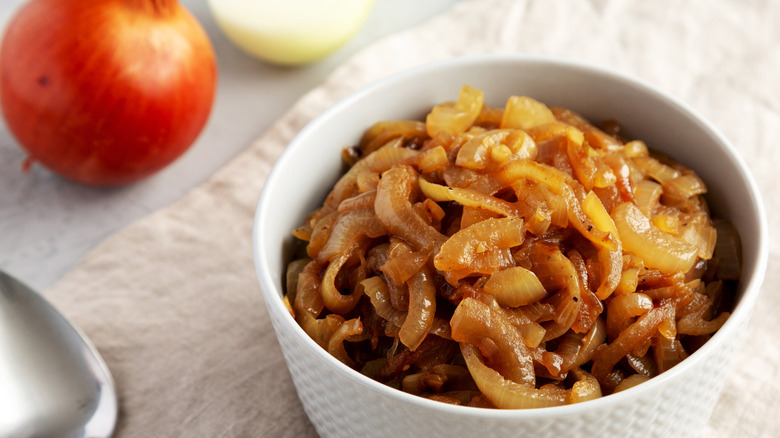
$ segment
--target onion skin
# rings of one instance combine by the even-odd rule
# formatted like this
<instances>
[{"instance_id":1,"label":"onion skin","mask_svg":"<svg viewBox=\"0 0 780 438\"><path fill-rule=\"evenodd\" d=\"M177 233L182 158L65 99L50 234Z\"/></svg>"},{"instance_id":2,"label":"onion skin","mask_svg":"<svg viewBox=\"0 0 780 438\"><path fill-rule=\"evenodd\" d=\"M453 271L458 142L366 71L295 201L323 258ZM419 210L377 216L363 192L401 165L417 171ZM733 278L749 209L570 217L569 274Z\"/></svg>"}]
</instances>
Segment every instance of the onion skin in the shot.
<instances>
[{"instance_id":1,"label":"onion skin","mask_svg":"<svg viewBox=\"0 0 780 438\"><path fill-rule=\"evenodd\" d=\"M106 0L99 2L85 2L78 0L33 0L23 7L9 24L0 49L0 106L9 128L29 155L29 161L38 162L66 178L88 184L107 186L127 184L148 176L172 162L188 149L204 127L212 107L216 86L217 68L214 52L207 36L195 18L175 0Z\"/></svg>"}]
</instances>

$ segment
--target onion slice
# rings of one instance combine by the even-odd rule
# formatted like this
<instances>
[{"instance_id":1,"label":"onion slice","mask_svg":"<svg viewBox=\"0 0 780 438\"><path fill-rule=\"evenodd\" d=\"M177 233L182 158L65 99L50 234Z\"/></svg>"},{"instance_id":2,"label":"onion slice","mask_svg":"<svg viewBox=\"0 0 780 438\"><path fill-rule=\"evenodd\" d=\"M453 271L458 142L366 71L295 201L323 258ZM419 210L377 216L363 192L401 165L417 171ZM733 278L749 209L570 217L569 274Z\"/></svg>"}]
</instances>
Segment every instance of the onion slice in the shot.
<instances>
[{"instance_id":1,"label":"onion slice","mask_svg":"<svg viewBox=\"0 0 780 438\"><path fill-rule=\"evenodd\" d=\"M571 390L549 387L538 389L517 383L506 379L495 370L486 365L478 349L472 345L465 343L461 343L460 348L469 370L478 388L496 407L507 409L524 409L557 406L566 404L571 395Z\"/></svg>"},{"instance_id":2,"label":"onion slice","mask_svg":"<svg viewBox=\"0 0 780 438\"><path fill-rule=\"evenodd\" d=\"M465 84L461 89L458 100L455 104L443 104L435 106L427 116L426 121L426 130L431 139L443 131L455 135L460 134L468 129L479 115L482 109L484 101L484 96L481 90L475 88Z\"/></svg>"},{"instance_id":3,"label":"onion slice","mask_svg":"<svg viewBox=\"0 0 780 438\"><path fill-rule=\"evenodd\" d=\"M388 232L402 238L417 251L424 248L432 250L439 246L446 238L420 216L412 206L411 199L417 186L418 174L411 166L400 165L393 168L383 173L377 189L377 194L374 207L377 218L384 225Z\"/></svg>"},{"instance_id":4,"label":"onion slice","mask_svg":"<svg viewBox=\"0 0 780 438\"><path fill-rule=\"evenodd\" d=\"M444 202L453 201L467 207L477 208L489 211L505 216L518 216L520 212L516 206L504 200L487 195L478 191L465 188L449 187L429 182L422 178L419 178L419 186L425 196L437 202Z\"/></svg>"},{"instance_id":5,"label":"onion slice","mask_svg":"<svg viewBox=\"0 0 780 438\"><path fill-rule=\"evenodd\" d=\"M358 177L361 173L368 172L379 174L400 163L416 159L421 154L417 151L401 147L401 139L382 147L359 161L346 172L338 181L325 200L322 214L326 214L336 210L342 201L357 194L357 183Z\"/></svg>"},{"instance_id":6,"label":"onion slice","mask_svg":"<svg viewBox=\"0 0 780 438\"><path fill-rule=\"evenodd\" d=\"M658 230L640 210L637 206L631 203L622 203L613 210L612 217L622 240L624 249L642 259L646 267L657 269L664 273L671 274L678 272L686 272L691 269L696 261L698 248L682 240Z\"/></svg>"},{"instance_id":7,"label":"onion slice","mask_svg":"<svg viewBox=\"0 0 780 438\"><path fill-rule=\"evenodd\" d=\"M597 379L591 374L579 368L572 369L572 372L578 380L572 385L571 394L569 399L569 403L577 403L600 398L602 395L601 387Z\"/></svg>"},{"instance_id":8,"label":"onion slice","mask_svg":"<svg viewBox=\"0 0 780 438\"><path fill-rule=\"evenodd\" d=\"M520 129L527 130L536 126L552 123L556 121L555 117L552 112L546 105L527 96L510 96L506 104L501 123L501 128Z\"/></svg>"},{"instance_id":9,"label":"onion slice","mask_svg":"<svg viewBox=\"0 0 780 438\"><path fill-rule=\"evenodd\" d=\"M489 218L458 231L442 244L440 250L434 257L434 265L439 271L444 271L468 268L475 272L473 264L482 256L490 254L490 250L503 250L522 244L525 237L525 230L522 218L510 217L506 218Z\"/></svg>"},{"instance_id":10,"label":"onion slice","mask_svg":"<svg viewBox=\"0 0 780 438\"><path fill-rule=\"evenodd\" d=\"M493 296L499 304L511 307L516 307L529 304L547 297L547 292L542 284L533 272L523 267L517 266L494 272L487 281L483 288L485 292Z\"/></svg>"},{"instance_id":11,"label":"onion slice","mask_svg":"<svg viewBox=\"0 0 780 438\"><path fill-rule=\"evenodd\" d=\"M433 325L433 321L436 308L436 287L427 268L423 268L412 276L409 280L408 284L409 298L409 309L406 318L401 326L399 337L402 343L412 350L416 349L423 340Z\"/></svg>"},{"instance_id":12,"label":"onion slice","mask_svg":"<svg viewBox=\"0 0 780 438\"><path fill-rule=\"evenodd\" d=\"M658 325L662 322L666 312L664 308L660 307L656 307L641 316L638 320L622 331L618 337L600 352L594 360L591 372L603 385L607 380L607 376L611 372L613 367L624 357L633 350L634 347L652 335L657 329Z\"/></svg>"},{"instance_id":13,"label":"onion slice","mask_svg":"<svg viewBox=\"0 0 780 438\"><path fill-rule=\"evenodd\" d=\"M322 278L321 289L321 293L324 304L327 309L337 314L344 315L353 309L357 304L362 294L360 290L352 290L350 294L346 295L342 294L336 287L336 278L338 273L351 257L357 246L338 254L328 265Z\"/></svg>"},{"instance_id":14,"label":"onion slice","mask_svg":"<svg viewBox=\"0 0 780 438\"><path fill-rule=\"evenodd\" d=\"M512 381L532 387L535 382L535 373L531 354L518 330L499 312L493 310L486 304L471 298L466 298L458 305L451 319L452 335L453 340L463 343L467 343L477 346L500 370L503 376Z\"/></svg>"}]
</instances>

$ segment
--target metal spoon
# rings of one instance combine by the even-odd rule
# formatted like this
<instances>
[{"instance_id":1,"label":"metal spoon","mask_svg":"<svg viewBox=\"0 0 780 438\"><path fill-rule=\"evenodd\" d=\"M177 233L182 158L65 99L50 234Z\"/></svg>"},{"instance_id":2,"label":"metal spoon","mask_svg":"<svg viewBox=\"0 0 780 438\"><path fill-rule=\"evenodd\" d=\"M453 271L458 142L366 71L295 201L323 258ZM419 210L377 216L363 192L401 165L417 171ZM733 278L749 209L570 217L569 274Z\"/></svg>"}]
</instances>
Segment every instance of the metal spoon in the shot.
<instances>
[{"instance_id":1,"label":"metal spoon","mask_svg":"<svg viewBox=\"0 0 780 438\"><path fill-rule=\"evenodd\" d=\"M116 422L118 405L113 380L107 367L94 345L43 297L0 270L0 438L33 437L102 438L111 436Z\"/></svg>"}]
</instances>

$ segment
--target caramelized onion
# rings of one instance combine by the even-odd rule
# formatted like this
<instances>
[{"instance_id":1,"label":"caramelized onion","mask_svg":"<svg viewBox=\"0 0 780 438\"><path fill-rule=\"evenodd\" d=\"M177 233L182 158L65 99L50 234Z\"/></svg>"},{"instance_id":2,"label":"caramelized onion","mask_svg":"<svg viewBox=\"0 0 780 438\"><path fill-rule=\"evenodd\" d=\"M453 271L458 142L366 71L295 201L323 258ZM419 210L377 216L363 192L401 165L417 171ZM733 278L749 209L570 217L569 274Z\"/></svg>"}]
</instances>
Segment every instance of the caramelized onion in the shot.
<instances>
[{"instance_id":1,"label":"caramelized onion","mask_svg":"<svg viewBox=\"0 0 780 438\"><path fill-rule=\"evenodd\" d=\"M498 130L491 130L475 136L469 140L460 148L456 157L455 165L465 168L477 170L486 168L492 163L498 166L502 165L511 160L522 159L532 159L536 152L536 143L525 131L512 129L502 129Z\"/></svg>"},{"instance_id":2,"label":"caramelized onion","mask_svg":"<svg viewBox=\"0 0 780 438\"><path fill-rule=\"evenodd\" d=\"M424 248L432 249L440 245L446 238L430 225L413 209L410 199L413 195L413 191L417 186L418 177L416 171L408 166L398 166L384 172L377 190L377 195L374 207L376 216L389 232L402 238L418 251Z\"/></svg>"},{"instance_id":3,"label":"caramelized onion","mask_svg":"<svg viewBox=\"0 0 780 438\"><path fill-rule=\"evenodd\" d=\"M523 219L510 217L508 218L490 218L458 231L443 243L440 250L434 257L434 264L437 270L444 271L466 269L476 272L489 274L498 268L504 268L508 266L495 266L485 262L495 254L494 250L503 250L519 245L523 242L525 233L523 225Z\"/></svg>"},{"instance_id":4,"label":"caramelized onion","mask_svg":"<svg viewBox=\"0 0 780 438\"><path fill-rule=\"evenodd\" d=\"M304 331L339 360L370 377L410 393L446 403L493 408L530 408L582 402L623 390L662 373L683 360L725 323L741 271L740 237L729 223L712 219L705 199L706 185L691 169L653 153L641 140L626 141L613 120L600 129L569 109L551 108L529 97L513 96L502 109L486 106L480 90L464 86L456 102L436 105L424 121L382 121L368 129L358 145L345 148L342 156L349 167L319 207L292 234L303 242L287 270L285 304Z\"/></svg>"},{"instance_id":5,"label":"caramelized onion","mask_svg":"<svg viewBox=\"0 0 780 438\"><path fill-rule=\"evenodd\" d=\"M426 129L429 136L434 137L439 133L443 131L455 135L460 134L466 131L479 115L482 109L484 98L483 93L476 88L465 85L461 90L460 94L457 101L454 105L443 104L435 106L426 118Z\"/></svg>"},{"instance_id":6,"label":"caramelized onion","mask_svg":"<svg viewBox=\"0 0 780 438\"><path fill-rule=\"evenodd\" d=\"M517 216L519 212L517 207L511 203L484 193L466 188L450 187L440 185L432 183L420 178L419 183L420 188L425 196L437 202L455 201L464 206L477 208L487 210L505 216Z\"/></svg>"},{"instance_id":7,"label":"caramelized onion","mask_svg":"<svg viewBox=\"0 0 780 438\"><path fill-rule=\"evenodd\" d=\"M420 344L425 337L432 326L436 307L436 287L433 283L431 276L427 269L423 268L411 277L409 283L409 310L406 318L400 329L399 338L404 345L413 351Z\"/></svg>"},{"instance_id":8,"label":"caramelized onion","mask_svg":"<svg viewBox=\"0 0 780 438\"><path fill-rule=\"evenodd\" d=\"M321 292L321 269L319 265L313 261L309 261L304 267L298 275L296 285L296 291L293 303L293 308L296 314L307 313L316 318L322 311L325 306ZM288 284L288 289L292 285Z\"/></svg>"},{"instance_id":9,"label":"caramelized onion","mask_svg":"<svg viewBox=\"0 0 780 438\"><path fill-rule=\"evenodd\" d=\"M615 388L613 392L614 393L620 392L635 386L648 380L650 378L641 374L634 374L622 380Z\"/></svg>"},{"instance_id":10,"label":"caramelized onion","mask_svg":"<svg viewBox=\"0 0 780 438\"><path fill-rule=\"evenodd\" d=\"M636 204L640 210L645 216L649 217L653 216L655 210L658 205L663 189L659 183L649 180L643 180L638 182L634 191L634 195L636 200Z\"/></svg>"},{"instance_id":11,"label":"caramelized onion","mask_svg":"<svg viewBox=\"0 0 780 438\"><path fill-rule=\"evenodd\" d=\"M697 248L673 236L662 232L652 225L647 217L634 205L630 203L623 203L613 210L612 217L622 240L624 249L641 258L647 267L658 269L665 273L686 272L692 268L697 256Z\"/></svg>"},{"instance_id":12,"label":"caramelized onion","mask_svg":"<svg viewBox=\"0 0 780 438\"><path fill-rule=\"evenodd\" d=\"M556 245L538 242L532 248L528 258L532 264L531 269L537 276L547 290L560 290L547 301L556 309L556 316L554 320L544 324L546 332L544 340L554 339L562 335L571 328L577 317L580 306L580 282L575 268L570 260L564 256Z\"/></svg>"},{"instance_id":13,"label":"caramelized onion","mask_svg":"<svg viewBox=\"0 0 780 438\"><path fill-rule=\"evenodd\" d=\"M351 359L347 353L344 345L344 341L351 336L362 335L363 327L361 322L358 318L345 321L339 325L328 341L327 349L329 353L352 368L357 365L355 361Z\"/></svg>"},{"instance_id":14,"label":"caramelized onion","mask_svg":"<svg viewBox=\"0 0 780 438\"><path fill-rule=\"evenodd\" d=\"M596 295L599 299L604 300L608 298L619 286L622 278L623 270L623 259L622 250L611 251L604 248L600 248L597 255L597 259L600 267L600 271L601 281L596 291Z\"/></svg>"},{"instance_id":15,"label":"caramelized onion","mask_svg":"<svg viewBox=\"0 0 780 438\"><path fill-rule=\"evenodd\" d=\"M400 141L395 144L390 144L383 147L359 161L347 171L347 173L340 178L324 202L323 212L328 213L337 209L339 204L344 200L357 194L357 180L358 176L365 172L380 174L385 171L398 164L415 158L419 155L418 151L402 148L400 148Z\"/></svg>"},{"instance_id":16,"label":"caramelized onion","mask_svg":"<svg viewBox=\"0 0 780 438\"><path fill-rule=\"evenodd\" d=\"M358 209L339 216L331 226L331 231L327 241L321 250L314 256L317 261L322 264L358 245L363 239L370 238L375 238L384 235L386 232L383 225L378 221L376 216L372 210L366 209Z\"/></svg>"},{"instance_id":17,"label":"caramelized onion","mask_svg":"<svg viewBox=\"0 0 780 438\"><path fill-rule=\"evenodd\" d=\"M653 308L653 302L648 296L642 293L632 293L614 297L609 300L606 325L610 339L614 339L632 322L632 318L639 316L647 312Z\"/></svg>"},{"instance_id":18,"label":"caramelized onion","mask_svg":"<svg viewBox=\"0 0 780 438\"><path fill-rule=\"evenodd\" d=\"M367 130L362 137L359 143L359 147L362 155L366 156L392 141L400 138L405 140L415 138L423 138L427 136L425 124L419 121L407 120L400 120L396 121L385 121L376 123Z\"/></svg>"},{"instance_id":19,"label":"caramelized onion","mask_svg":"<svg viewBox=\"0 0 780 438\"><path fill-rule=\"evenodd\" d=\"M563 405L570 399L571 390L550 387L539 389L520 384L506 379L500 374L485 364L478 349L470 344L460 343L461 351L471 374L480 390L496 407L508 409L519 409L538 408Z\"/></svg>"},{"instance_id":20,"label":"caramelized onion","mask_svg":"<svg viewBox=\"0 0 780 438\"><path fill-rule=\"evenodd\" d=\"M607 337L606 326L602 318L600 316L588 332L587 332L582 340L582 346L578 352L577 358L571 366L576 367L580 366L592 360L597 351L603 344Z\"/></svg>"},{"instance_id":21,"label":"caramelized onion","mask_svg":"<svg viewBox=\"0 0 780 438\"><path fill-rule=\"evenodd\" d=\"M352 256L352 249L336 256L328 265L322 278L321 289L321 293L324 304L329 310L337 314L345 314L354 308L361 296L360 290L354 290L347 294L342 294L336 285L336 278L339 272L342 268Z\"/></svg>"},{"instance_id":22,"label":"caramelized onion","mask_svg":"<svg viewBox=\"0 0 780 438\"><path fill-rule=\"evenodd\" d=\"M514 128L526 130L544 124L555 122L555 117L550 109L545 105L527 96L511 96L508 100L504 111L501 123L501 128Z\"/></svg>"},{"instance_id":23,"label":"caramelized onion","mask_svg":"<svg viewBox=\"0 0 780 438\"><path fill-rule=\"evenodd\" d=\"M572 385L571 394L569 399L569 403L577 403L600 398L602 395L601 387L597 379L589 373L581 369L577 368L573 370L573 372L578 381Z\"/></svg>"},{"instance_id":24,"label":"caramelized onion","mask_svg":"<svg viewBox=\"0 0 780 438\"><path fill-rule=\"evenodd\" d=\"M499 304L511 307L517 307L535 302L547 296L547 292L542 284L533 272L525 268L519 266L509 268L495 272L491 275L483 287L485 292L495 297Z\"/></svg>"},{"instance_id":25,"label":"caramelized onion","mask_svg":"<svg viewBox=\"0 0 780 438\"><path fill-rule=\"evenodd\" d=\"M383 279L377 276L367 278L361 282L365 295L369 298L374 309L378 315L389 323L400 328L406 318L406 312L395 308L391 303L387 285Z\"/></svg>"},{"instance_id":26,"label":"caramelized onion","mask_svg":"<svg viewBox=\"0 0 780 438\"><path fill-rule=\"evenodd\" d=\"M592 373L603 385L606 380L607 376L618 361L624 357L639 343L651 336L663 319L664 311L662 308L653 308L642 316L619 334L617 338L606 346L597 356L593 362Z\"/></svg>"},{"instance_id":27,"label":"caramelized onion","mask_svg":"<svg viewBox=\"0 0 780 438\"><path fill-rule=\"evenodd\" d=\"M453 340L463 343L468 343L478 347L502 373L504 377L516 383L533 387L535 380L535 374L530 353L518 331L499 313L491 311L490 307L472 298L465 298L457 307L451 319L452 334Z\"/></svg>"}]
</instances>

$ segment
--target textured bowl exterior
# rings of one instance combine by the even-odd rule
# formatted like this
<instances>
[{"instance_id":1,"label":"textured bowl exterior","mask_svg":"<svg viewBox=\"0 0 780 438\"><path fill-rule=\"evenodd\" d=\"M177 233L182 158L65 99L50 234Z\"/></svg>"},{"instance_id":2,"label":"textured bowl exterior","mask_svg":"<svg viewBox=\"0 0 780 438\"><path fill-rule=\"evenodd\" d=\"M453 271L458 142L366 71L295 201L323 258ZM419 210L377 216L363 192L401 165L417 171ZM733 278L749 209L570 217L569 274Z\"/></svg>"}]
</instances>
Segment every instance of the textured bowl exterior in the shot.
<instances>
[{"instance_id":1,"label":"textured bowl exterior","mask_svg":"<svg viewBox=\"0 0 780 438\"><path fill-rule=\"evenodd\" d=\"M359 91L333 106L301 131L276 164L265 185L258 204L254 233L255 264L265 302L298 394L311 421L321 436L401 436L450 437L454 436L681 437L696 436L711 415L762 284L768 255L766 216L759 193L743 161L719 131L684 104L646 84L606 70L559 59L540 57L487 55L445 61L394 75ZM437 102L453 99L464 82L484 90L488 105L502 105L511 94L525 94L549 104L568 107L593 120L617 118L626 132L694 169L709 187L708 199L715 213L732 221L742 237L744 265L739 301L727 323L705 345L673 369L629 390L580 404L531 410L495 410L453 406L413 396L380 384L343 365L314 343L288 314L281 300L283 271L289 259L290 233L323 199L341 172L340 151L343 146L356 143L363 131L375 121L419 117Z\"/></svg>"},{"instance_id":2,"label":"textured bowl exterior","mask_svg":"<svg viewBox=\"0 0 780 438\"><path fill-rule=\"evenodd\" d=\"M509 412L451 406L402 393L389 397L384 391L371 388L344 375L344 366L337 362L322 360L322 354L315 350L297 334L284 329L284 324L276 314L273 319L275 329L296 388L305 410L322 437L346 437L369 436L405 437L410 436L451 438L455 436L503 437L518 436L551 437L660 437L695 437L708 419L721 391L730 360L739 341L739 335L729 338L705 360L698 361L662 384L609 396L596 402L553 408Z\"/></svg>"}]
</instances>

